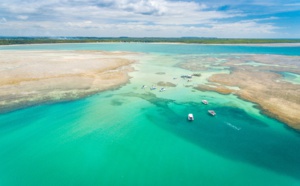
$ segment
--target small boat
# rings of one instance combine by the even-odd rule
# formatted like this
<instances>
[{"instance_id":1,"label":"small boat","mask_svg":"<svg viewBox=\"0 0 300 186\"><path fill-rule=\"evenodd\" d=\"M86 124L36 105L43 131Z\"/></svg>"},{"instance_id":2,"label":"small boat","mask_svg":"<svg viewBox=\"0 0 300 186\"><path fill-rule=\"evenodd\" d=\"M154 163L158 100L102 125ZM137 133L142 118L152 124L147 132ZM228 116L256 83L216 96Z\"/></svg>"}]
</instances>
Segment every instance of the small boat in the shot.
<instances>
[{"instance_id":1,"label":"small boat","mask_svg":"<svg viewBox=\"0 0 300 186\"><path fill-rule=\"evenodd\" d=\"M142 88L143 89L147 87L146 85L143 85Z\"/></svg>"},{"instance_id":2,"label":"small boat","mask_svg":"<svg viewBox=\"0 0 300 186\"><path fill-rule=\"evenodd\" d=\"M151 90L155 90L156 88L157 87L153 86L149 89Z\"/></svg>"},{"instance_id":3,"label":"small boat","mask_svg":"<svg viewBox=\"0 0 300 186\"><path fill-rule=\"evenodd\" d=\"M160 91L161 92L165 91L166 89L165 88L161 88Z\"/></svg>"},{"instance_id":4,"label":"small boat","mask_svg":"<svg viewBox=\"0 0 300 186\"><path fill-rule=\"evenodd\" d=\"M194 118L193 114L189 113L191 114L188 114L188 119L189 121L193 121L194 119Z\"/></svg>"},{"instance_id":5,"label":"small boat","mask_svg":"<svg viewBox=\"0 0 300 186\"><path fill-rule=\"evenodd\" d=\"M192 75L182 75L181 78L185 79L186 78L191 79L192 77Z\"/></svg>"},{"instance_id":6,"label":"small boat","mask_svg":"<svg viewBox=\"0 0 300 186\"><path fill-rule=\"evenodd\" d=\"M208 104L208 101L206 100L202 100L202 103L206 105Z\"/></svg>"},{"instance_id":7,"label":"small boat","mask_svg":"<svg viewBox=\"0 0 300 186\"><path fill-rule=\"evenodd\" d=\"M213 110L208 110L208 113L212 115L213 116L217 115L215 114L217 113Z\"/></svg>"}]
</instances>

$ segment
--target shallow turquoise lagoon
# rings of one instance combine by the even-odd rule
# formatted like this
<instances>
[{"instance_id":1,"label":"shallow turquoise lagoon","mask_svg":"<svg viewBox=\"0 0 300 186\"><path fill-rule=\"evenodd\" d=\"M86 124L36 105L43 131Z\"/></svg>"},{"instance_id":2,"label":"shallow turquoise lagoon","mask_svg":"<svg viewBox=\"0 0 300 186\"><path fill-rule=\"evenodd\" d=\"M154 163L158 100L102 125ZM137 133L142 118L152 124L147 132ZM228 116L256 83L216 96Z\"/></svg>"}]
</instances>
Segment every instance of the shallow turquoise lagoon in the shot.
<instances>
[{"instance_id":1,"label":"shallow turquoise lagoon","mask_svg":"<svg viewBox=\"0 0 300 186\"><path fill-rule=\"evenodd\" d=\"M203 92L192 89L194 84L205 82L205 78L216 71L200 72L204 75L190 82L180 79L180 75L191 72L177 67L177 63L181 63L190 55L207 53L216 57L221 53L231 53L233 49L227 46L175 45L158 45L136 44L148 49L140 52L146 52L149 48L148 55L142 57L139 63L134 64L136 71L130 73L131 79L129 83L116 90L107 91L76 101L36 106L0 115L0 185L141 185L294 185L300 185L300 133L289 128L285 124L261 114L254 104L239 99L232 95L222 95L211 92ZM79 44L71 45L59 45L59 49L89 50L92 45L95 50L126 50L126 44ZM151 86L160 81L166 81L174 83L177 87L166 87L166 91L150 90ZM45 50L56 48L52 45L42 45L42 49L34 46L3 47L17 50L36 49ZM299 46L296 54L293 47L285 47L279 54L292 55L300 55ZM273 47L262 47L262 51L257 53L266 53L280 49ZM188 122L186 118L188 113L193 113L196 121ZM207 109L213 109L217 112L217 116L213 117L207 114ZM253 53L257 48L248 47L241 53ZM210 105L204 105L200 102L203 98L209 100ZM132 44L128 44L129 51L133 51ZM228 71L225 69L216 69L217 72ZM146 89L141 89L142 85L148 85ZM210 47L210 52L206 51L205 47Z\"/></svg>"}]
</instances>

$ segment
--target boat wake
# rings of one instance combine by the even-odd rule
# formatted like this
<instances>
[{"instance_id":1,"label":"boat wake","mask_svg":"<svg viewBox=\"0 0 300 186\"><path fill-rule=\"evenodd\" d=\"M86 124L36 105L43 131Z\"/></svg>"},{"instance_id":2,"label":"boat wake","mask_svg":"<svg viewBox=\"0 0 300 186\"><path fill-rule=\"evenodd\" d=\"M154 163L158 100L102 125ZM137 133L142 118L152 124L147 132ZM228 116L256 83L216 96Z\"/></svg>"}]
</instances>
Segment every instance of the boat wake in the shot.
<instances>
[{"instance_id":1,"label":"boat wake","mask_svg":"<svg viewBox=\"0 0 300 186\"><path fill-rule=\"evenodd\" d=\"M234 129L239 131L240 129L241 131L241 128L234 125L228 122L225 122L225 124L226 124L230 127Z\"/></svg>"}]
</instances>

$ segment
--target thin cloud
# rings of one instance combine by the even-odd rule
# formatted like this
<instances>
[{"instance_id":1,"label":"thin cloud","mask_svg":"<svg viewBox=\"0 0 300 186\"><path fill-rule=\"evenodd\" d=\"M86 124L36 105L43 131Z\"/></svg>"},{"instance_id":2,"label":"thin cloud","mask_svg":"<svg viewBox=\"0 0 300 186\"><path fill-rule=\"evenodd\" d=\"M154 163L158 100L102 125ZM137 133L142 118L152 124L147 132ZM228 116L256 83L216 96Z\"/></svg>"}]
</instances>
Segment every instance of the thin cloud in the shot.
<instances>
[{"instance_id":1,"label":"thin cloud","mask_svg":"<svg viewBox=\"0 0 300 186\"><path fill-rule=\"evenodd\" d=\"M28 18L28 16L24 15L21 15L17 16L18 19L23 20L27 20Z\"/></svg>"},{"instance_id":2,"label":"thin cloud","mask_svg":"<svg viewBox=\"0 0 300 186\"><path fill-rule=\"evenodd\" d=\"M284 6L293 6L300 7L300 3L292 3L288 4L284 4Z\"/></svg>"},{"instance_id":3,"label":"thin cloud","mask_svg":"<svg viewBox=\"0 0 300 186\"><path fill-rule=\"evenodd\" d=\"M274 37L278 36L280 28L286 28L279 24L281 18L270 13L276 13L284 11L295 10L300 6L290 6L290 4L300 4L293 1L274 0L252 1L241 0L221 2L216 0L202 1L169 0L77 0L50 0L46 1L26 0L12 0L4 3L0 3L0 23L7 23L0 27L0 35L20 35L24 34L31 35L31 33L40 36L47 34L61 36L119 36L123 35L134 36L174 36L172 37L192 35L194 36L223 37ZM6 18L10 20L8 25Z\"/></svg>"},{"instance_id":4,"label":"thin cloud","mask_svg":"<svg viewBox=\"0 0 300 186\"><path fill-rule=\"evenodd\" d=\"M6 18L2 17L0 20L0 24L1 22L2 24L7 22Z\"/></svg>"}]
</instances>

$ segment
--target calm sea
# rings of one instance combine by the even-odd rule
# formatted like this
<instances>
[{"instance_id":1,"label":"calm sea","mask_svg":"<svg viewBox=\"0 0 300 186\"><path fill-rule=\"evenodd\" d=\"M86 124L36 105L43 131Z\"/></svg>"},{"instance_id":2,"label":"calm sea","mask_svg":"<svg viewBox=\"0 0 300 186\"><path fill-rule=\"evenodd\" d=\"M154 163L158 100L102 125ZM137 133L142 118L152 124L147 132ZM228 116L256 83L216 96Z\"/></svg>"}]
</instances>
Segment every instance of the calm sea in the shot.
<instances>
[{"instance_id":1,"label":"calm sea","mask_svg":"<svg viewBox=\"0 0 300 186\"><path fill-rule=\"evenodd\" d=\"M134 65L136 71L130 73L131 79L129 83L116 90L102 92L86 98L74 101L36 106L0 115L0 186L39 185L171 185L218 185L242 186L277 185L300 185L300 133L288 128L285 124L264 115L253 104L239 99L233 95L222 95L212 92L203 92L192 89L194 84L204 82L206 77L217 71L200 72L204 75L196 82L187 82L181 79L180 75L192 72L182 69L177 66L187 59L210 55L221 60L224 54L261 54L300 55L300 47L274 47L197 45L129 43L125 44L81 44L0 46L0 50L97 50L142 52L148 54L141 57L140 62ZM160 81L173 82L177 87L166 87L166 91L150 90L151 86ZM193 113L196 119L192 122L187 122L187 113ZM207 114L208 108L217 111L217 116L213 117ZM209 99L209 105L200 104L202 99ZM218 73L227 70L218 68ZM141 89L142 85L148 85L146 89Z\"/></svg>"}]
</instances>

